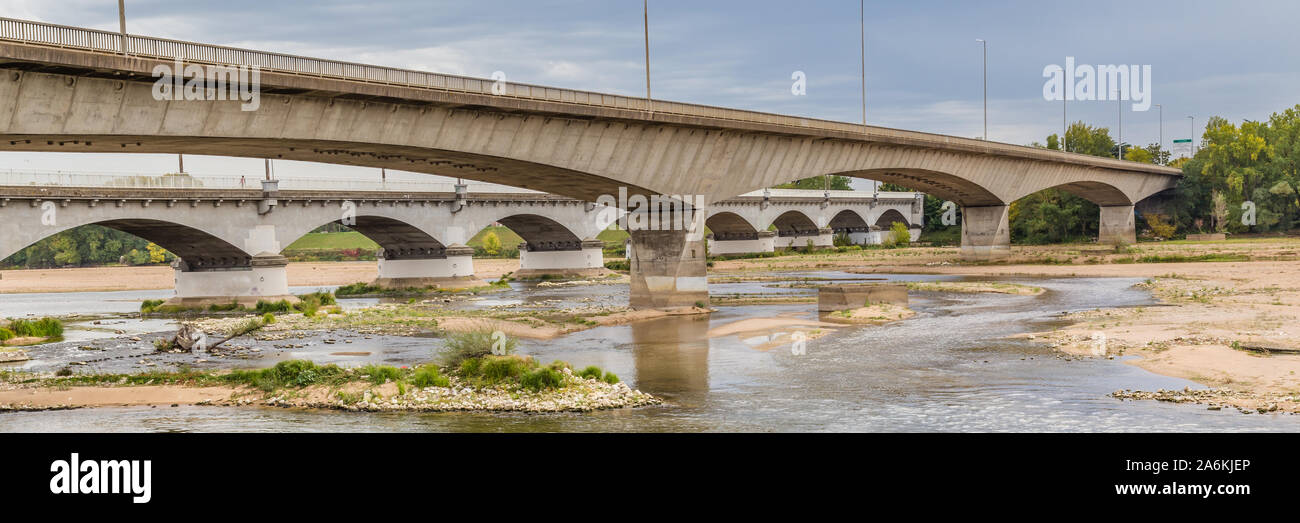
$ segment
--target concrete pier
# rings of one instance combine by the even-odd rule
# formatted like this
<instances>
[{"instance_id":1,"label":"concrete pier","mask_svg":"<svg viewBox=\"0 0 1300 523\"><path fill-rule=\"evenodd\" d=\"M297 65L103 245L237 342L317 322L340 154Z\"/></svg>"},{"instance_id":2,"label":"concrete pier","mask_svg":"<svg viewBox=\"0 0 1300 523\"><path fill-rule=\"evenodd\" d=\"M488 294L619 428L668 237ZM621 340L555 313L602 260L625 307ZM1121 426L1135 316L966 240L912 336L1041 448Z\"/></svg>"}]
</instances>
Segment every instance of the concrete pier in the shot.
<instances>
[{"instance_id":1,"label":"concrete pier","mask_svg":"<svg viewBox=\"0 0 1300 523\"><path fill-rule=\"evenodd\" d=\"M1101 206L1098 241L1099 244L1118 245L1130 245L1136 243L1136 234L1134 206L1130 205L1122 205L1118 206Z\"/></svg>"},{"instance_id":2,"label":"concrete pier","mask_svg":"<svg viewBox=\"0 0 1300 523\"><path fill-rule=\"evenodd\" d=\"M747 254L775 252L776 233L771 231L759 231L751 234L714 235L708 238L709 255L713 256L733 254Z\"/></svg>"},{"instance_id":3,"label":"concrete pier","mask_svg":"<svg viewBox=\"0 0 1300 523\"><path fill-rule=\"evenodd\" d=\"M473 249L463 245L454 244L447 247L441 256L434 256L415 258L387 259L382 251L378 260L378 277L373 284L387 289L437 287L443 288L450 287L454 288L474 286L479 283L474 275L473 260Z\"/></svg>"},{"instance_id":4,"label":"concrete pier","mask_svg":"<svg viewBox=\"0 0 1300 523\"><path fill-rule=\"evenodd\" d=\"M531 250L525 243L519 253L520 269L514 274L517 279L536 279L549 276L565 278L601 276L610 272L604 267L603 254L603 242L596 239L589 239L581 242L581 250Z\"/></svg>"},{"instance_id":5,"label":"concrete pier","mask_svg":"<svg viewBox=\"0 0 1300 523\"><path fill-rule=\"evenodd\" d=\"M630 306L635 309L657 309L707 305L709 300L707 283L705 245L703 240L689 240L687 231L652 231L630 230L631 246L629 253L631 274L630 293Z\"/></svg>"},{"instance_id":6,"label":"concrete pier","mask_svg":"<svg viewBox=\"0 0 1300 523\"><path fill-rule=\"evenodd\" d=\"M283 256L266 253L253 257L249 266L198 270L191 270L182 259L174 263L176 296L167 301L167 305L202 306L235 302L247 307L255 306L258 301L273 301L286 300L297 303L298 299L290 294L286 270L287 262Z\"/></svg>"},{"instance_id":7,"label":"concrete pier","mask_svg":"<svg viewBox=\"0 0 1300 523\"><path fill-rule=\"evenodd\" d=\"M832 229L826 228L820 228L816 233L800 234L789 236L780 236L776 237L775 248L780 249L799 249L806 248L810 240L815 248L832 248L834 245L834 233Z\"/></svg>"},{"instance_id":8,"label":"concrete pier","mask_svg":"<svg viewBox=\"0 0 1300 523\"><path fill-rule=\"evenodd\" d=\"M962 238L961 249L963 259L974 261L987 261L1005 258L1010 255L1009 206L1005 205L998 206L966 207L962 208Z\"/></svg>"}]
</instances>

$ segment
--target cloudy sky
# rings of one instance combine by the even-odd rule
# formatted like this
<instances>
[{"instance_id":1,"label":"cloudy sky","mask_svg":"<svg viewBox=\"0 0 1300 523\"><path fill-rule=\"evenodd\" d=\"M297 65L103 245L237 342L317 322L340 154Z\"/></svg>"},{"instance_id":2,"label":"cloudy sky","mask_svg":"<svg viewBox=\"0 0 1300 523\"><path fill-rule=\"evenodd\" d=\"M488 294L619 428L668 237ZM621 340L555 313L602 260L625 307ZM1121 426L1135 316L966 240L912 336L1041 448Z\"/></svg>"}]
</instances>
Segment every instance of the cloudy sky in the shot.
<instances>
[{"instance_id":1,"label":"cloudy sky","mask_svg":"<svg viewBox=\"0 0 1300 523\"><path fill-rule=\"evenodd\" d=\"M1062 129L1062 104L1043 100L1043 68L1072 56L1080 64L1138 64L1152 67L1152 102L1163 105L1165 146L1192 133L1187 116L1193 115L1199 127L1212 114L1236 121L1265 119L1272 113L1300 103L1300 30L1300 3L1293 0L1227 2L1203 1L975 2L914 0L893 2L867 1L865 17L868 121L874 125L971 137L983 134L981 38L988 41L989 138L1024 145ZM415 69L486 77L499 70L513 81L641 96L645 91L641 1L633 0L498 0L248 1L127 0L128 29L131 33ZM652 84L655 98L856 122L862 120L858 0L650 0ZM114 0L0 0L0 16L117 31L117 6ZM0 168L161 172L174 169L175 157L162 155L3 154ZM1124 108L1123 138L1141 145L1158 141L1160 116L1154 106L1146 113ZM215 174L259 173L260 160L186 157L186 171ZM1118 115L1115 102L1081 101L1068 105L1068 118L1114 129ZM276 170L282 176L374 176L370 170L280 161ZM798 70L807 74L807 96L791 95L791 75Z\"/></svg>"}]
</instances>

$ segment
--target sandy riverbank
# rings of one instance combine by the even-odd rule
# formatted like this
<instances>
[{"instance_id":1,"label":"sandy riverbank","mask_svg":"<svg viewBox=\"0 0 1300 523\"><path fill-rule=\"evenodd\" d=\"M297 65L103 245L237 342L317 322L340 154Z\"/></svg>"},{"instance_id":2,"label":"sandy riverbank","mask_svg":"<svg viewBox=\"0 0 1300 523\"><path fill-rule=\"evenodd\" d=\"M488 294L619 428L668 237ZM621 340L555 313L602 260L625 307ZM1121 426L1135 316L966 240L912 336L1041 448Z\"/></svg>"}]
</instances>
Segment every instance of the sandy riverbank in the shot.
<instances>
[{"instance_id":1,"label":"sandy riverbank","mask_svg":"<svg viewBox=\"0 0 1300 523\"><path fill-rule=\"evenodd\" d=\"M174 270L167 266L137 266L133 267L106 267L55 269L11 270L0 271L0 294L19 293L71 292L97 292L166 289L174 288ZM332 286L373 281L377 276L376 262L360 261L356 262L316 262L290 263L287 267L289 286ZM475 259L475 275L485 280L497 279L504 274L518 270L519 261L510 259Z\"/></svg>"},{"instance_id":2,"label":"sandy riverbank","mask_svg":"<svg viewBox=\"0 0 1300 523\"><path fill-rule=\"evenodd\" d=\"M1234 407L1248 411L1269 410L1300 412L1300 355L1277 351L1249 350L1250 346L1300 351L1300 239L1271 239L1229 242L1140 244L1120 252L1100 246L1072 246L1014 247L1010 264L962 264L956 248L921 248L715 262L714 269L742 272L786 270L845 270L857 273L902 273L1000 277L1139 277L1163 306L1122 308L1080 312L1064 318L1074 323L1056 331L1025 335L1075 357L1118 357L1131 364L1159 374L1187 379L1217 389L1211 393L1194 394L1181 391L1118 391L1115 397L1199 403L1215 408ZM1183 259L1245 260L1163 263ZM1143 259L1162 263L1137 263Z\"/></svg>"}]
</instances>

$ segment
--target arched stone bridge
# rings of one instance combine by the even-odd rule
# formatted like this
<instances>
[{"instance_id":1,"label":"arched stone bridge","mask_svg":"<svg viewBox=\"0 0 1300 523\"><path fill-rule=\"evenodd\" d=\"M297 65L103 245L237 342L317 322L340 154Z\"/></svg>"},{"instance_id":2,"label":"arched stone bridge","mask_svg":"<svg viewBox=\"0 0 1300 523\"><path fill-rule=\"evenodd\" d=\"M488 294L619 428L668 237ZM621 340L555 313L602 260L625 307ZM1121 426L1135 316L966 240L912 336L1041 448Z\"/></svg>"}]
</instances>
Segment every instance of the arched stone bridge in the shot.
<instances>
[{"instance_id":1,"label":"arched stone bridge","mask_svg":"<svg viewBox=\"0 0 1300 523\"><path fill-rule=\"evenodd\" d=\"M127 232L156 243L176 255L176 286L178 301L218 302L243 301L282 297L289 293L281 250L306 234L330 222L346 225L380 244L378 285L392 287L457 284L474 279L473 250L465 245L479 231L498 222L522 236L520 278L544 274L578 276L603 273L603 243L596 237L609 223L602 222L601 207L569 198L540 193L400 192L353 190L279 190L277 181L260 190L207 188L125 187L74 187L63 185L0 185L0 260L46 237L79 226L96 224ZM872 193L775 190L775 195L754 194L716 203L715 216L739 216L747 228L766 232L769 226L791 223L809 238L789 237L795 247L812 238L819 246L830 246L829 226L863 244L877 241L862 223L895 220L920 228L919 193ZM723 238L714 242L723 253L772 251L777 245L771 232L765 245L753 245L731 236L731 229L724 228ZM167 177L109 177L108 183L156 181Z\"/></svg>"}]
</instances>

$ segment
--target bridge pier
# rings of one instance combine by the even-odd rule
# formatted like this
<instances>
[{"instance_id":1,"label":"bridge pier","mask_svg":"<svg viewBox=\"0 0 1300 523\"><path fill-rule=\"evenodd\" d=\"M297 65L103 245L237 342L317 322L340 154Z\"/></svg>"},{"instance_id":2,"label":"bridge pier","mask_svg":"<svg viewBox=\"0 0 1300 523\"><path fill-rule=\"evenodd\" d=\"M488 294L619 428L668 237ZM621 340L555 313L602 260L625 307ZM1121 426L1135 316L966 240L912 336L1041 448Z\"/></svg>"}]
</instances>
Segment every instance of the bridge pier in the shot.
<instances>
[{"instance_id":1,"label":"bridge pier","mask_svg":"<svg viewBox=\"0 0 1300 523\"><path fill-rule=\"evenodd\" d=\"M1136 243L1136 234L1134 205L1121 205L1119 206L1101 206L1098 243L1114 245L1130 245Z\"/></svg>"},{"instance_id":2,"label":"bridge pier","mask_svg":"<svg viewBox=\"0 0 1300 523\"><path fill-rule=\"evenodd\" d=\"M474 286L477 282L474 276L473 257L474 250L467 246L454 244L446 247L443 252L413 257L404 256L399 258L392 256L382 249L378 257L378 277L373 284L382 288L389 289L436 287L441 288L453 288Z\"/></svg>"},{"instance_id":3,"label":"bridge pier","mask_svg":"<svg viewBox=\"0 0 1300 523\"><path fill-rule=\"evenodd\" d=\"M759 231L751 234L716 234L708 239L708 253L712 256L720 255L766 253L775 252L776 233L772 231Z\"/></svg>"},{"instance_id":4,"label":"bridge pier","mask_svg":"<svg viewBox=\"0 0 1300 523\"><path fill-rule=\"evenodd\" d=\"M609 271L604 267L603 254L604 243L596 238L581 241L578 249L556 250L533 250L528 244L524 244L519 252L520 268L515 277L521 279L537 279L544 276L573 277L583 277L602 276Z\"/></svg>"},{"instance_id":5,"label":"bridge pier","mask_svg":"<svg viewBox=\"0 0 1300 523\"><path fill-rule=\"evenodd\" d=\"M775 248L782 249L795 249L806 248L810 240L815 248L834 248L834 233L832 229L828 228L820 228L814 233L810 231L797 233L791 236L777 236L776 241Z\"/></svg>"},{"instance_id":6,"label":"bridge pier","mask_svg":"<svg viewBox=\"0 0 1300 523\"><path fill-rule=\"evenodd\" d=\"M962 208L961 249L963 259L974 261L985 261L1001 259L1010 255L1009 206L1005 205Z\"/></svg>"},{"instance_id":7,"label":"bridge pier","mask_svg":"<svg viewBox=\"0 0 1300 523\"><path fill-rule=\"evenodd\" d=\"M690 239L688 231L679 230L630 230L631 247L629 254L631 278L629 305L635 309L658 309L707 305L709 300L707 282L705 246L704 241Z\"/></svg>"},{"instance_id":8,"label":"bridge pier","mask_svg":"<svg viewBox=\"0 0 1300 523\"><path fill-rule=\"evenodd\" d=\"M290 294L286 270L287 262L283 256L264 253L252 258L249 266L194 270L182 259L174 263L176 296L167 301L166 305L196 306L223 305L236 302L243 306L252 307L259 301L271 302L285 300L295 303L299 300Z\"/></svg>"}]
</instances>

